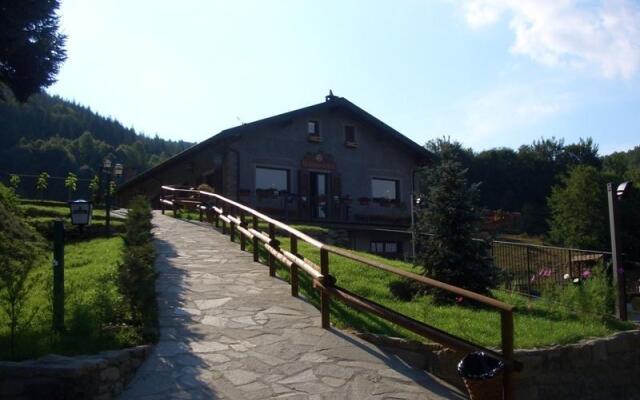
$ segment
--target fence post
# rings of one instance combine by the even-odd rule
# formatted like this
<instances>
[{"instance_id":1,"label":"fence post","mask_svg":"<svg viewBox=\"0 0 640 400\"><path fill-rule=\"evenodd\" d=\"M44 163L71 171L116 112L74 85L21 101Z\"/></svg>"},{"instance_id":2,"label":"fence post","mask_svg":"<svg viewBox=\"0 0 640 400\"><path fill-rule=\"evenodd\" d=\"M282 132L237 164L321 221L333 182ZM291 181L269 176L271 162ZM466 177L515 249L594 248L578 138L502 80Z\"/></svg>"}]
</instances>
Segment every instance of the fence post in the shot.
<instances>
[{"instance_id":1,"label":"fence post","mask_svg":"<svg viewBox=\"0 0 640 400\"><path fill-rule=\"evenodd\" d=\"M165 205L163 201L164 199L162 195L161 194L160 198L161 214L165 215Z\"/></svg>"},{"instance_id":2,"label":"fence post","mask_svg":"<svg viewBox=\"0 0 640 400\"><path fill-rule=\"evenodd\" d=\"M502 347L502 355L505 360L509 362L513 361L514 332L513 317L512 311L503 310L501 313L501 325ZM513 390L511 378L511 365L504 371L503 383L504 393L504 399L509 400L513 399Z\"/></svg>"},{"instance_id":3,"label":"fence post","mask_svg":"<svg viewBox=\"0 0 640 400\"><path fill-rule=\"evenodd\" d=\"M54 248L53 271L53 328L58 332L64 332L64 236L65 232L64 227L64 223L61 219L54 221Z\"/></svg>"},{"instance_id":4,"label":"fence post","mask_svg":"<svg viewBox=\"0 0 640 400\"><path fill-rule=\"evenodd\" d=\"M290 278L291 286L291 295L297 298L299 291L299 286L298 267L294 262L291 266L290 272L291 280ZM294 234L290 234L290 250L292 254L298 256L298 238Z\"/></svg>"},{"instance_id":5,"label":"fence post","mask_svg":"<svg viewBox=\"0 0 640 400\"><path fill-rule=\"evenodd\" d=\"M253 238L253 261L255 262L259 262L259 240L255 235ZM254 230L258 230L258 218L254 215L252 218L252 226Z\"/></svg>"},{"instance_id":6,"label":"fence post","mask_svg":"<svg viewBox=\"0 0 640 400\"><path fill-rule=\"evenodd\" d=\"M245 235L241 232L239 232L240 234L240 246L242 251L246 250L246 239ZM245 212L242 210L240 210L240 218L241 224L239 225L243 228L246 228L245 216Z\"/></svg>"},{"instance_id":7,"label":"fence post","mask_svg":"<svg viewBox=\"0 0 640 400\"><path fill-rule=\"evenodd\" d=\"M330 298L328 294L323 289L320 292L321 325L323 329L330 329ZM329 273L329 255L326 249L322 248L320 251L321 260L320 267L321 271L320 271L324 278L323 285L328 285L330 280Z\"/></svg>"},{"instance_id":8,"label":"fence post","mask_svg":"<svg viewBox=\"0 0 640 400\"><path fill-rule=\"evenodd\" d=\"M270 252L268 261L269 265L269 273L271 277L275 276L276 267L275 266L275 258ZM275 240L275 226L273 223L269 223L269 236L271 240Z\"/></svg>"},{"instance_id":9,"label":"fence post","mask_svg":"<svg viewBox=\"0 0 640 400\"><path fill-rule=\"evenodd\" d=\"M530 257L530 248L527 244L526 249L526 253L527 273L527 286L528 294L531 294L531 289L532 291L531 284L531 276Z\"/></svg>"}]
</instances>

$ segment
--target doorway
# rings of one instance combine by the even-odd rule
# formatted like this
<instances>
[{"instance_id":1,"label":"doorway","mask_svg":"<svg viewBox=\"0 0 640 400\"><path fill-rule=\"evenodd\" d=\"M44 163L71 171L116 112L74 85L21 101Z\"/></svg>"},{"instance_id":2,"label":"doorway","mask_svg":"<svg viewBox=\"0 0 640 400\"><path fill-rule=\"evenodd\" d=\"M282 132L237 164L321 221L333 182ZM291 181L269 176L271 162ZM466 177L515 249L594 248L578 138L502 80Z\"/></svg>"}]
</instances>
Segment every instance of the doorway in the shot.
<instances>
[{"instance_id":1,"label":"doorway","mask_svg":"<svg viewBox=\"0 0 640 400\"><path fill-rule=\"evenodd\" d=\"M312 218L319 219L326 219L328 211L328 174L324 173L310 172L310 190L311 212Z\"/></svg>"}]
</instances>

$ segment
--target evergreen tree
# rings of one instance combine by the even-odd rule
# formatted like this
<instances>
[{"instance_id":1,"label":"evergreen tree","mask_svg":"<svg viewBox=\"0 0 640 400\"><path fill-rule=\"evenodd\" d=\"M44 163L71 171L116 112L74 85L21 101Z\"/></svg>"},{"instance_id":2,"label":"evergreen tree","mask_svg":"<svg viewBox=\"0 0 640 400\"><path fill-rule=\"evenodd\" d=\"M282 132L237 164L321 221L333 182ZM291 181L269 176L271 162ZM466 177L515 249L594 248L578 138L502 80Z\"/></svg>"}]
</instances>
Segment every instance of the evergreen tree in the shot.
<instances>
[{"instance_id":1,"label":"evergreen tree","mask_svg":"<svg viewBox=\"0 0 640 400\"><path fill-rule=\"evenodd\" d=\"M18 100L24 103L30 95L39 91L55 82L55 77L61 64L66 58L64 47L66 37L58 31L59 27L59 18L56 13L59 6L59 0L24 1L6 0L0 0L0 81L8 85Z\"/></svg>"},{"instance_id":2,"label":"evergreen tree","mask_svg":"<svg viewBox=\"0 0 640 400\"><path fill-rule=\"evenodd\" d=\"M478 194L478 184L470 184L466 178L467 170L463 168L457 156L459 145L446 139L438 140L439 154L435 154L438 162L420 172L421 207L417 214L417 222L415 226L416 246L418 250L417 258L425 274L447 283L485 294L497 284L498 272L489 255L488 243L474 239L481 218L475 204ZM438 293L440 299L451 298L443 293Z\"/></svg>"}]
</instances>

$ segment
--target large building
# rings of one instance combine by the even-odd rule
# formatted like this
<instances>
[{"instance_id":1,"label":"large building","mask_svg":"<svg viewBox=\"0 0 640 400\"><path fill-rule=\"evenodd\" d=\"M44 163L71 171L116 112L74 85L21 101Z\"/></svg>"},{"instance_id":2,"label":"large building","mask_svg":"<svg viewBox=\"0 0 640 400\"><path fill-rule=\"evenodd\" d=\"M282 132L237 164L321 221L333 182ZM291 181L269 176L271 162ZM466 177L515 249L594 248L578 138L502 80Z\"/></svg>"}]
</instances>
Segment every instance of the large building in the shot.
<instances>
[{"instance_id":1,"label":"large building","mask_svg":"<svg viewBox=\"0 0 640 400\"><path fill-rule=\"evenodd\" d=\"M133 178L119 188L119 197L125 201L137 194L143 194L155 201L159 198L161 185L176 185L195 187L205 182L221 195L241 202L275 217L287 220L318 223L346 233L348 243L354 248L397 256L405 255L410 251L407 233L411 217L411 198L417 169L429 162L429 153L422 147L346 99L331 94L321 103L225 130Z\"/></svg>"}]
</instances>

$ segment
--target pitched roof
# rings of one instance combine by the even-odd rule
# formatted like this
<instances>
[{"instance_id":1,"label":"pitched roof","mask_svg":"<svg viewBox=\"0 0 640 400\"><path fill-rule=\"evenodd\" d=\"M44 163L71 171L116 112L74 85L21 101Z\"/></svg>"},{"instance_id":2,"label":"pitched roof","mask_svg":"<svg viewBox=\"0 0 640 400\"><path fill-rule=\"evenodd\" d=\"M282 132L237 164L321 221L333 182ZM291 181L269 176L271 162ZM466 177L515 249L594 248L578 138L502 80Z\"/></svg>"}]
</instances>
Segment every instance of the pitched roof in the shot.
<instances>
[{"instance_id":1,"label":"pitched roof","mask_svg":"<svg viewBox=\"0 0 640 400\"><path fill-rule=\"evenodd\" d=\"M300 115L308 114L309 112L340 107L352 112L366 122L372 125L391 138L397 140L420 159L428 162L431 157L430 153L423 147L356 105L345 98L336 96L329 94L324 102L241 125L223 130L217 134L178 153L159 164L137 175L128 181L119 186L119 190L123 189L157 172L162 170L192 154L207 147L212 144L224 141L237 135L279 122L286 121Z\"/></svg>"}]
</instances>

